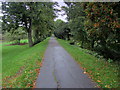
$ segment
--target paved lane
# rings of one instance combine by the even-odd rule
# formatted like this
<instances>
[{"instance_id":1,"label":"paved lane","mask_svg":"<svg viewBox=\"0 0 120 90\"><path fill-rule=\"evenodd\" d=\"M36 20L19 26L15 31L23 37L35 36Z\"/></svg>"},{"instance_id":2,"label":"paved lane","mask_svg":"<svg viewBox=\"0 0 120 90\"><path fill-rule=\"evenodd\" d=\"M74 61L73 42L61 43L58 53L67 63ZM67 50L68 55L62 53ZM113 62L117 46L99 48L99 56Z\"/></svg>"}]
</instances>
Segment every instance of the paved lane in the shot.
<instances>
[{"instance_id":1,"label":"paved lane","mask_svg":"<svg viewBox=\"0 0 120 90\"><path fill-rule=\"evenodd\" d=\"M46 51L44 58L43 66L41 68L40 73L36 82L36 87L39 88L94 88L96 84L91 81L91 79L89 79L87 75L83 74L83 72L84 72L71 56L61 47L55 39L56 38L52 37L51 38L49 42L49 45Z\"/></svg>"}]
</instances>

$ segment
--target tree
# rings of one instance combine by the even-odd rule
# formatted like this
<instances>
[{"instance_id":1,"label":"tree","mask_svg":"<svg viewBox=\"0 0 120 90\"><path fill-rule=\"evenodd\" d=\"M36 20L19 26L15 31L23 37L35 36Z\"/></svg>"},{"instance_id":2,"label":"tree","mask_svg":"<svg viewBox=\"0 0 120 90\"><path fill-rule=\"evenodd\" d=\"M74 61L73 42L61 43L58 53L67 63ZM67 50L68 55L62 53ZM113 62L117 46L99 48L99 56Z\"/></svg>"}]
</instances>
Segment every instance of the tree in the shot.
<instances>
[{"instance_id":1,"label":"tree","mask_svg":"<svg viewBox=\"0 0 120 90\"><path fill-rule=\"evenodd\" d=\"M73 38L75 42L81 42L81 46L83 49L83 45L87 38L87 34L84 28L84 23L83 23L85 19L85 14L83 10L82 5L84 3L77 3L79 2L75 3L76 2L73 3L67 2L65 3L69 6L67 7L63 7L63 10L65 10L68 17L69 22L69 26L71 30L71 34L73 35ZM81 8L78 7L82 6L81 7Z\"/></svg>"},{"instance_id":2,"label":"tree","mask_svg":"<svg viewBox=\"0 0 120 90\"><path fill-rule=\"evenodd\" d=\"M115 59L116 55L120 55L120 54L119 54L114 50L116 49L112 50L114 49L110 46L114 44L113 43L117 45L117 43L119 43L118 40L116 40L115 40L116 34L117 36L116 31L118 32L118 28L120 28L119 25L120 25L118 17L118 11L117 13L114 9L114 7L119 4L117 3L107 3L103 2L105 3L87 3L85 7L86 19L90 21L91 23L91 25L89 26L85 24L86 29L89 34L90 38L92 35L92 40L96 41L97 44L103 48L101 48L101 52L106 58L110 57ZM116 42L112 41L113 39L114 38L115 41L116 41L118 42ZM110 36L114 36L112 37Z\"/></svg>"},{"instance_id":3,"label":"tree","mask_svg":"<svg viewBox=\"0 0 120 90\"><path fill-rule=\"evenodd\" d=\"M79 43L80 41L81 43L81 47L83 47L89 49L94 50L98 52L107 58L118 59L119 59L120 54L119 50L120 38L120 20L119 13L120 15L119 9L120 3L114 2L115 3L105 2L88 2L84 3L80 2L65 2L67 5L67 7L63 7L63 9L66 13L68 17L67 17L70 29L71 29L71 32L70 32L73 36L74 41Z\"/></svg>"},{"instance_id":4,"label":"tree","mask_svg":"<svg viewBox=\"0 0 120 90\"><path fill-rule=\"evenodd\" d=\"M47 35L50 30L51 30L53 25L52 25L54 17L55 17L53 6L56 3L34 2L19 2L21 3L17 2L3 2L3 9L4 15L3 20L5 25L3 25L4 26L4 30L6 30L6 28L5 27L6 25L8 29L9 28L7 31L8 31L12 29L11 28L15 28L11 30L17 30L16 29L20 26L27 28L25 29L28 34L28 39L29 45L31 48L34 44L33 43L32 36L33 38L32 33L34 31L35 36L34 34L35 40L33 41L37 42L40 40L37 40L41 38L37 37L40 35L42 39L43 36L43 40ZM47 15L48 13L49 11L49 15ZM31 30L34 29L36 30ZM39 33L36 33L37 32Z\"/></svg>"},{"instance_id":5,"label":"tree","mask_svg":"<svg viewBox=\"0 0 120 90\"><path fill-rule=\"evenodd\" d=\"M59 19L56 21L55 22L54 26L55 24L55 33L54 31L55 36L62 39L66 39L69 40L70 38L70 30L68 26L68 24L63 21Z\"/></svg>"}]
</instances>

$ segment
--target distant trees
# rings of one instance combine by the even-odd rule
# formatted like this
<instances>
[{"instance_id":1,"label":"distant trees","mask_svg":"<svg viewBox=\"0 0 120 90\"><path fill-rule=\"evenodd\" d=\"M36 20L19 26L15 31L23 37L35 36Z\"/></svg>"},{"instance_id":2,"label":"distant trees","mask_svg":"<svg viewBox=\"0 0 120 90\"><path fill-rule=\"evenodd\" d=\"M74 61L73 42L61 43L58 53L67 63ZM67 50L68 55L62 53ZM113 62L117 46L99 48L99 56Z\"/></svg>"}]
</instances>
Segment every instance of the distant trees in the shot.
<instances>
[{"instance_id":1,"label":"distant trees","mask_svg":"<svg viewBox=\"0 0 120 90\"><path fill-rule=\"evenodd\" d=\"M64 2L66 3L68 7L63 7L63 9L66 13L68 17L67 16L68 22L68 28L69 26L71 36L74 41L74 42L79 43L82 48L85 48L97 51L98 52L105 56L105 57L115 59L119 59L120 57L120 15L120 10L119 12L120 7L120 3L115 2L117 3L103 2L84 2L86 3L80 2Z\"/></svg>"},{"instance_id":2,"label":"distant trees","mask_svg":"<svg viewBox=\"0 0 120 90\"><path fill-rule=\"evenodd\" d=\"M14 41L15 40L18 45L20 44L20 40L23 39L27 38L27 34L24 29L23 27L18 27L16 30L12 30L8 32L7 30L4 35L4 39L7 41Z\"/></svg>"},{"instance_id":3,"label":"distant trees","mask_svg":"<svg viewBox=\"0 0 120 90\"><path fill-rule=\"evenodd\" d=\"M58 20L54 22L55 28L55 33L54 31L55 36L59 38L64 39L70 40L70 30L67 23L59 19Z\"/></svg>"},{"instance_id":4,"label":"distant trees","mask_svg":"<svg viewBox=\"0 0 120 90\"><path fill-rule=\"evenodd\" d=\"M91 25L85 25L85 27L88 33L89 37L93 36L92 37L91 39L94 46L94 44L97 44L99 47L95 49L100 50L101 53L105 56L109 58L110 57L115 59L117 54L117 56L120 55L120 52L118 55L118 50L114 48L115 47L119 49L118 44L120 44L120 43L117 39L115 40L116 35L117 37L116 30L119 34L120 27L120 23L119 19L118 12L116 12L115 7L118 8L120 8L115 6L119 4L117 3L87 3L85 6L84 4L86 16L86 20L89 20L91 23ZM113 48L112 45L114 45L114 46ZM120 4L119 5L120 7Z\"/></svg>"},{"instance_id":5,"label":"distant trees","mask_svg":"<svg viewBox=\"0 0 120 90\"><path fill-rule=\"evenodd\" d=\"M4 15L3 18L3 30L5 31L7 30L8 32L12 31L16 31L20 26L25 28L25 32L27 33L28 37L29 47L31 47L35 44L33 43L37 43L47 37L49 33L53 30L53 20L55 17L54 11L53 7L55 3L49 2L50 3L44 2L5 2L1 3L3 4L2 6ZM49 12L49 16L48 14ZM34 38L34 42L33 40Z\"/></svg>"}]
</instances>

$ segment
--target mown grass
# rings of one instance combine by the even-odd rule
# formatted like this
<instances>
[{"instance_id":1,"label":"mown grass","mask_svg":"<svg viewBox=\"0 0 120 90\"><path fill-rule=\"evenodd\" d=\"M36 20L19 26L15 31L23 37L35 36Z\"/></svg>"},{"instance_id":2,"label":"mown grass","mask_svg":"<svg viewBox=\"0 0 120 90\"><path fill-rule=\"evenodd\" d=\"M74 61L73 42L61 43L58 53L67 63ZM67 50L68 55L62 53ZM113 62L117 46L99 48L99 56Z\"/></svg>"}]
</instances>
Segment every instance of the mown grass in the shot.
<instances>
[{"instance_id":1,"label":"mown grass","mask_svg":"<svg viewBox=\"0 0 120 90\"><path fill-rule=\"evenodd\" d=\"M2 60L2 84L4 88L7 87L7 88L11 87L18 88L25 88L34 87L36 78L37 78L37 74L39 73L39 69L41 64L41 61L43 57L45 51L47 47L49 38L47 38L47 39L34 46L30 48L30 47L27 46L29 45L13 45L9 46L3 45L2 50L2 57L3 55Z\"/></svg>"},{"instance_id":2,"label":"mown grass","mask_svg":"<svg viewBox=\"0 0 120 90\"><path fill-rule=\"evenodd\" d=\"M118 88L120 84L119 79L120 81L118 74L119 76L119 66L113 62L114 63L109 63L109 62L102 59L96 58L95 56L85 53L87 51L83 49L69 44L68 41L63 40L59 39L58 40L58 41L71 55L80 65L81 68L84 69L84 73L86 74L96 82L97 82L100 87L105 88Z\"/></svg>"}]
</instances>

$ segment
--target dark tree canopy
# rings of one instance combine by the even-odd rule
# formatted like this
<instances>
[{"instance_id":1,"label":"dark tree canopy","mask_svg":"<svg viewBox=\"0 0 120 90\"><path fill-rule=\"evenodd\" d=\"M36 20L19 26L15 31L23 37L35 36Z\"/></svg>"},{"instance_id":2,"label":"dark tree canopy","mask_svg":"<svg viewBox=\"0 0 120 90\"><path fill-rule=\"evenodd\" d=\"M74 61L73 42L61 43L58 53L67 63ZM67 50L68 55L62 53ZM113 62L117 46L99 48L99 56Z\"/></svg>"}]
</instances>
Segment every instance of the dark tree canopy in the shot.
<instances>
[{"instance_id":1,"label":"dark tree canopy","mask_svg":"<svg viewBox=\"0 0 120 90\"><path fill-rule=\"evenodd\" d=\"M120 3L118 2L81 2L65 2L67 5L67 7L62 7L62 9L66 12L67 16L68 22L66 26L69 27L70 31L69 33L71 34L70 37L71 41L74 42L83 48L85 48L96 51L101 54L105 57L107 58L111 58L115 60L119 60L120 56L120 15L119 17L120 11L119 12ZM58 28L62 28L62 27L61 24ZM63 35L58 38L60 38L65 34L60 34ZM62 38L65 39L67 39L67 37ZM64 28L66 28L65 25ZM62 31L62 29L61 29L61 33ZM57 30L56 31L57 33Z\"/></svg>"}]
</instances>

